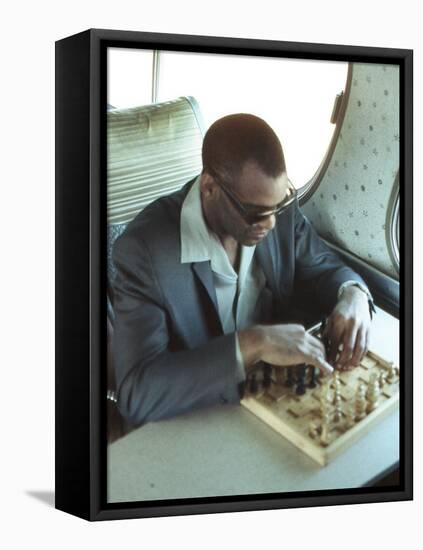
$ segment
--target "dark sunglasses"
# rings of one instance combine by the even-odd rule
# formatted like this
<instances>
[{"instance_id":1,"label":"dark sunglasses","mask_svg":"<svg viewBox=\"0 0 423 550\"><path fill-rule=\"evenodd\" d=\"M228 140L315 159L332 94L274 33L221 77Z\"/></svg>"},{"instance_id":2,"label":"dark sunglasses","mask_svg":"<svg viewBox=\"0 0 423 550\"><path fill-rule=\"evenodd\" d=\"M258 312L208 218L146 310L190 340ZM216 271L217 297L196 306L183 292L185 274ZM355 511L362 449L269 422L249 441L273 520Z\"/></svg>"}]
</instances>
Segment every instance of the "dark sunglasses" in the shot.
<instances>
[{"instance_id":1,"label":"dark sunglasses","mask_svg":"<svg viewBox=\"0 0 423 550\"><path fill-rule=\"evenodd\" d=\"M221 179L213 174L213 177L240 215L249 225L253 225L273 215L278 216L294 203L297 197L297 191L289 179L288 181L288 188L286 197L272 210L268 210L258 209L252 205L246 205L241 202L227 186L222 183Z\"/></svg>"}]
</instances>

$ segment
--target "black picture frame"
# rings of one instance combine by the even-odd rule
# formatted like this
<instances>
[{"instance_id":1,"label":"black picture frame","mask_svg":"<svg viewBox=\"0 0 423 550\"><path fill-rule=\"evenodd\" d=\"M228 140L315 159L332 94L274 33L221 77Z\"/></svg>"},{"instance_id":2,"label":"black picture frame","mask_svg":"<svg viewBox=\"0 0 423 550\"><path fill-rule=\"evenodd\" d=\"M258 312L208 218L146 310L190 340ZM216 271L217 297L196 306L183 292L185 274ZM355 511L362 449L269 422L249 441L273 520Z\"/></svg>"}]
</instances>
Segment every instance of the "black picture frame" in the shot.
<instances>
[{"instance_id":1,"label":"black picture frame","mask_svg":"<svg viewBox=\"0 0 423 550\"><path fill-rule=\"evenodd\" d=\"M244 39L91 29L56 42L56 407L56 508L88 520L100 520L252 510L408 500L412 498L412 438L413 426L412 407L412 226L413 50ZM105 378L106 346L106 196L104 183L106 179L106 51L111 46L262 56L278 56L307 59L398 64L400 71L401 120L400 165L401 196L400 205L401 273L400 298L400 340L403 371L400 392L400 477L398 486L317 491L310 493L273 494L148 502L106 503L106 382Z\"/></svg>"}]
</instances>

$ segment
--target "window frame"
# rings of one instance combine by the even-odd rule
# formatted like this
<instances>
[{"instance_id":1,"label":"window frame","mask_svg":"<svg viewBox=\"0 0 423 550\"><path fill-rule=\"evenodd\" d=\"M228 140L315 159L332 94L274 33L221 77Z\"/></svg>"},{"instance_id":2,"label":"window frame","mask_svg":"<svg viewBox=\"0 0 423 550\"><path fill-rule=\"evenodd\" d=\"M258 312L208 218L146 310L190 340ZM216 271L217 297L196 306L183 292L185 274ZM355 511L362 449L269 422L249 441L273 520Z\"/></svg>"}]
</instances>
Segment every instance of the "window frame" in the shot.
<instances>
[{"instance_id":1,"label":"window frame","mask_svg":"<svg viewBox=\"0 0 423 550\"><path fill-rule=\"evenodd\" d=\"M331 161L336 147L343 123L349 100L352 83L353 64L349 61L345 86L335 124L335 128L327 150L322 160L320 165L311 180L299 189L298 190L300 205L304 205L314 193L319 186L326 172Z\"/></svg>"},{"instance_id":2,"label":"window frame","mask_svg":"<svg viewBox=\"0 0 423 550\"><path fill-rule=\"evenodd\" d=\"M392 263L398 275L400 271L400 200L399 177L399 173L397 173L388 206L386 220L386 241L389 254Z\"/></svg>"}]
</instances>

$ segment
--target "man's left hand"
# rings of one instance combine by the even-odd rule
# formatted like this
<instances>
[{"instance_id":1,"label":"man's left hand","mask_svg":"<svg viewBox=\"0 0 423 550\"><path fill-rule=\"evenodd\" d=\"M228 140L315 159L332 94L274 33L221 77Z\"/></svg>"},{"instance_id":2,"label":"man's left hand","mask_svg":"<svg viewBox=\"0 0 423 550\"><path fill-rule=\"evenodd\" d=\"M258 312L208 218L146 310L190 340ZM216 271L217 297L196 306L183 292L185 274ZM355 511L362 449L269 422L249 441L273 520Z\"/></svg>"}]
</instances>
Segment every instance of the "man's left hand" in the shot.
<instances>
[{"instance_id":1,"label":"man's left hand","mask_svg":"<svg viewBox=\"0 0 423 550\"><path fill-rule=\"evenodd\" d=\"M328 362L333 365L338 369L345 370L359 365L361 360L366 353L368 348L371 320L367 295L361 290L354 285L345 289L340 299L331 314L328 318L325 330L325 335L328 339L330 344L329 347Z\"/></svg>"}]
</instances>

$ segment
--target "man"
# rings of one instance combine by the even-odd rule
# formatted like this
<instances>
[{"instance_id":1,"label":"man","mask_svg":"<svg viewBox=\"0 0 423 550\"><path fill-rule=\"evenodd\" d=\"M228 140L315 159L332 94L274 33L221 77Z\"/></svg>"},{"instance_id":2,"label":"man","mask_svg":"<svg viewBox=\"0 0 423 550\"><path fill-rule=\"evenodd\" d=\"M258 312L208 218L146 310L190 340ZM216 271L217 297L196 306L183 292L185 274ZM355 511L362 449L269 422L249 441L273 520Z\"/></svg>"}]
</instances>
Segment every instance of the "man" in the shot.
<instances>
[{"instance_id":1,"label":"man","mask_svg":"<svg viewBox=\"0 0 423 550\"><path fill-rule=\"evenodd\" d=\"M308 363L330 373L334 362L339 369L357 365L367 348L370 327L369 294L363 280L351 270L322 242L299 210L295 191L287 176L282 147L275 133L262 119L251 115L239 114L225 117L215 122L205 136L202 150L203 168L201 175L177 192L156 201L143 210L131 223L115 245L113 257L117 271L114 293L115 325L113 349L120 411L129 422L135 425L181 413L198 407L239 402L243 384L249 371L260 361L280 366ZM323 312L328 314L327 332L331 347L327 358L321 342L306 332L303 326L292 323L294 291L298 284L306 285Z\"/></svg>"}]
</instances>

